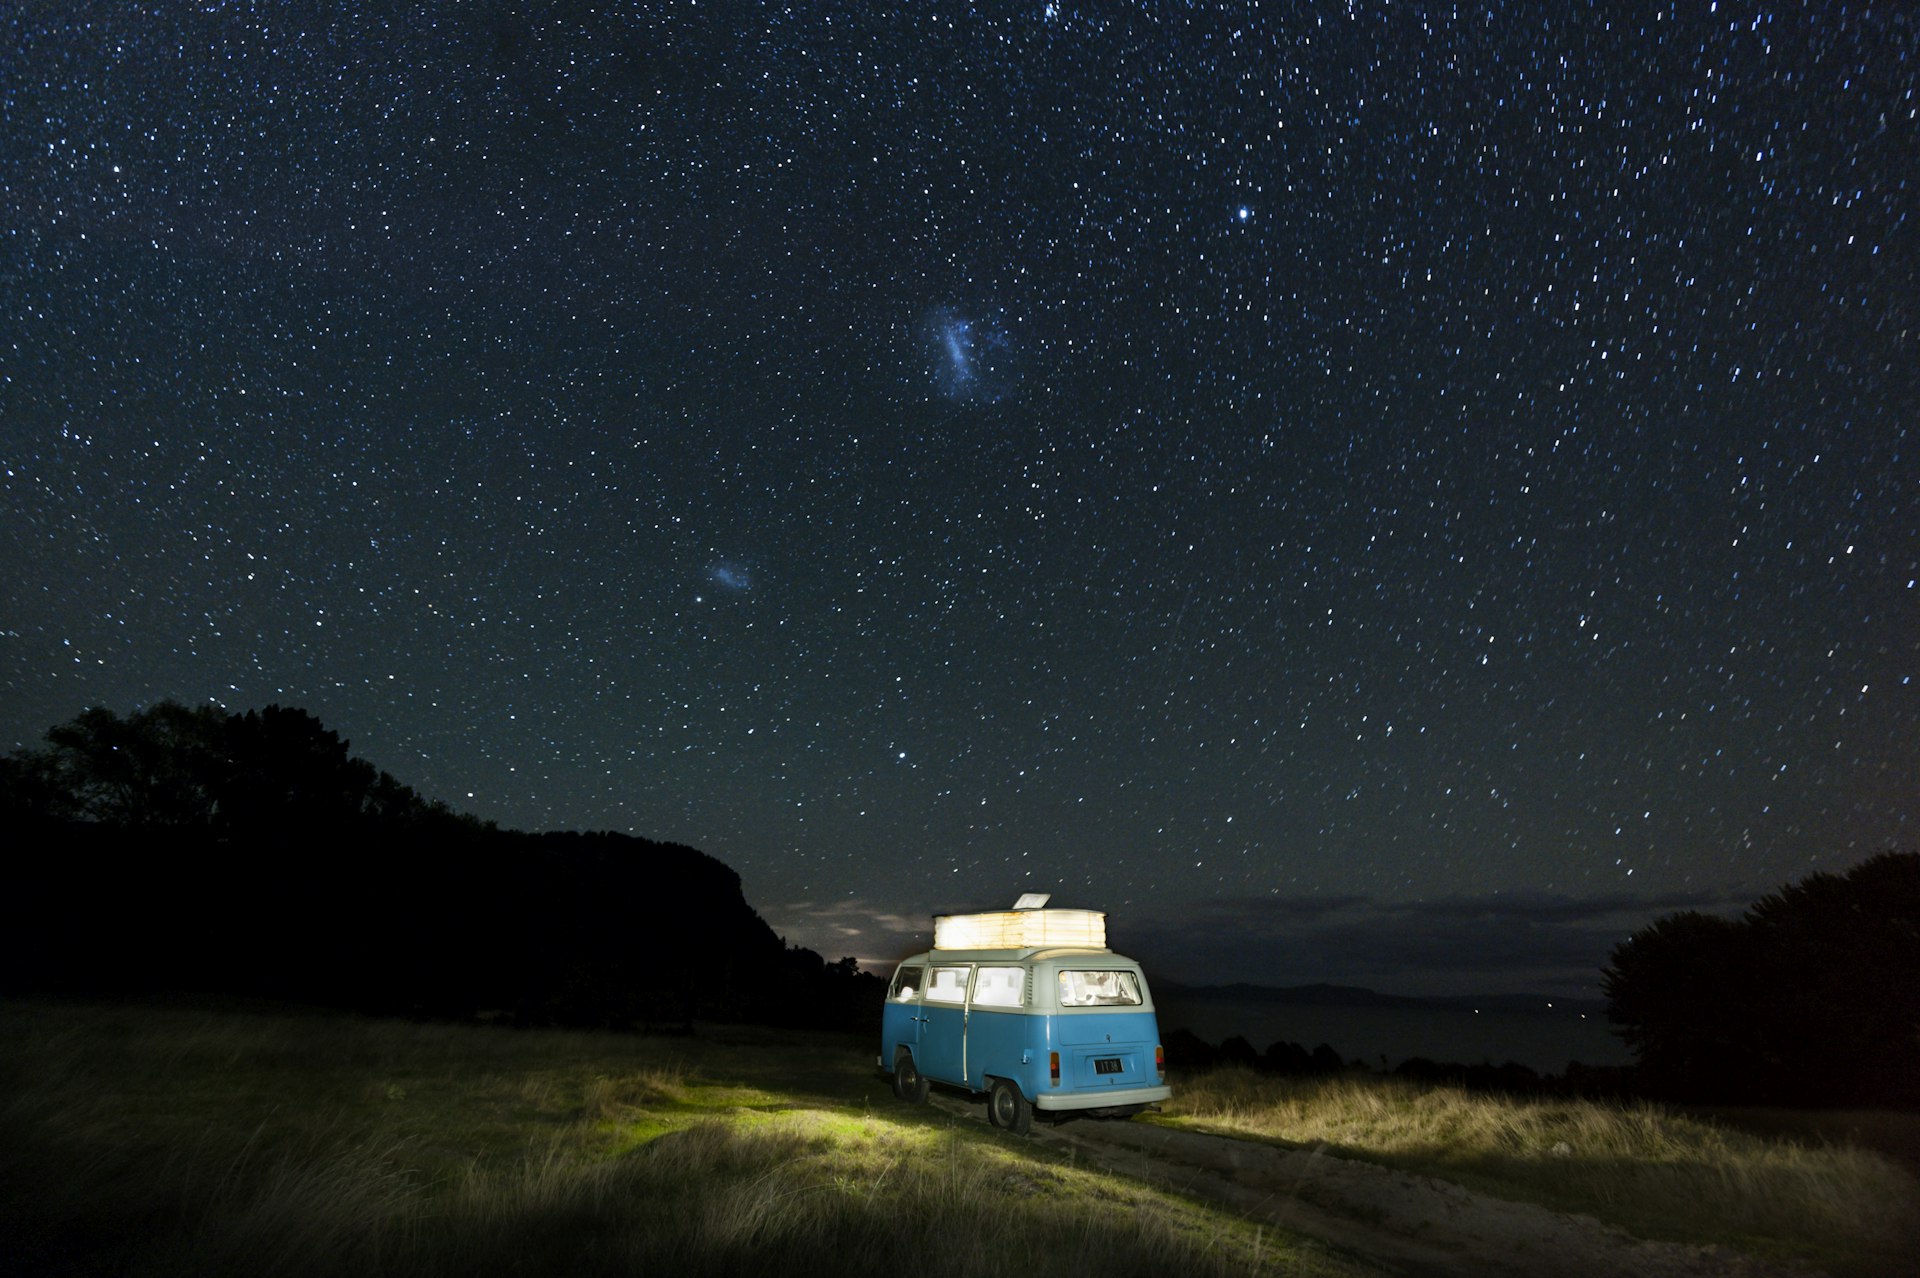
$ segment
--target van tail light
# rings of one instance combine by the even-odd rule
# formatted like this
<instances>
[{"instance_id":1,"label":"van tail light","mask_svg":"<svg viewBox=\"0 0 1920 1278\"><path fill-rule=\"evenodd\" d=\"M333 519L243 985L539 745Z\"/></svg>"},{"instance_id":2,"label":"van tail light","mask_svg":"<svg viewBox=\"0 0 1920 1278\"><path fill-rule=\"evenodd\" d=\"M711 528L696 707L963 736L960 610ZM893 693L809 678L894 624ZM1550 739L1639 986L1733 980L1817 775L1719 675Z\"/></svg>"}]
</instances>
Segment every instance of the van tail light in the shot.
<instances>
[{"instance_id":1,"label":"van tail light","mask_svg":"<svg viewBox=\"0 0 1920 1278\"><path fill-rule=\"evenodd\" d=\"M1165 1074L1165 1055L1163 1046L1158 1044L1155 1049L1156 1071L1160 1082L1164 1082Z\"/></svg>"},{"instance_id":2,"label":"van tail light","mask_svg":"<svg viewBox=\"0 0 1920 1278\"><path fill-rule=\"evenodd\" d=\"M1060 1084L1060 1054L1056 1051L1049 1053L1050 1085L1057 1088Z\"/></svg>"}]
</instances>

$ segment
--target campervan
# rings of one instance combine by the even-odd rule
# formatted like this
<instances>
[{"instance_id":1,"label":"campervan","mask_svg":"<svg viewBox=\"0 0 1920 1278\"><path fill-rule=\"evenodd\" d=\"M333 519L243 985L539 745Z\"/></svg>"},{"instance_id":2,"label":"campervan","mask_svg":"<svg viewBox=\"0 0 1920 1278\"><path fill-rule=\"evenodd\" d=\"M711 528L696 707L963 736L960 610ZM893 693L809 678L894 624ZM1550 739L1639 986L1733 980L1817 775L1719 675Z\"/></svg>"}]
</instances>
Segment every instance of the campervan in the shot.
<instances>
[{"instance_id":1,"label":"campervan","mask_svg":"<svg viewBox=\"0 0 1920 1278\"><path fill-rule=\"evenodd\" d=\"M1154 1007L1139 964L1106 948L1104 913L1046 908L1043 897L1024 897L1013 911L936 917L933 949L901 961L890 984L884 1011L879 1067L891 1075L895 1094L911 1103L925 1100L931 1082L985 1096L990 1123L1019 1134L1029 1131L1035 1109L1054 1119L1070 1115L1128 1117L1170 1097Z\"/></svg>"}]
</instances>

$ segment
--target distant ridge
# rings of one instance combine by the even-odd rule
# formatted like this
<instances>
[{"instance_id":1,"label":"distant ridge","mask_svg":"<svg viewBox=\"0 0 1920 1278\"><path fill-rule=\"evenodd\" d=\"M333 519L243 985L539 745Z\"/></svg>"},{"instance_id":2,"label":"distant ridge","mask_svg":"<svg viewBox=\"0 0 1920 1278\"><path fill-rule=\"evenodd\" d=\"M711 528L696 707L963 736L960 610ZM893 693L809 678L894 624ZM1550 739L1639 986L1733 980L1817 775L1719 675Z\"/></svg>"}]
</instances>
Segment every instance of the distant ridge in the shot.
<instances>
[{"instance_id":1,"label":"distant ridge","mask_svg":"<svg viewBox=\"0 0 1920 1278\"><path fill-rule=\"evenodd\" d=\"M1320 983L1289 987L1272 987L1240 982L1221 985L1190 986L1158 979L1152 984L1157 1001L1200 999L1294 1006L1467 1010L1514 1012L1578 1011L1591 1013L1605 1011L1605 1000L1512 993L1479 995L1409 996L1381 993L1368 988Z\"/></svg>"}]
</instances>

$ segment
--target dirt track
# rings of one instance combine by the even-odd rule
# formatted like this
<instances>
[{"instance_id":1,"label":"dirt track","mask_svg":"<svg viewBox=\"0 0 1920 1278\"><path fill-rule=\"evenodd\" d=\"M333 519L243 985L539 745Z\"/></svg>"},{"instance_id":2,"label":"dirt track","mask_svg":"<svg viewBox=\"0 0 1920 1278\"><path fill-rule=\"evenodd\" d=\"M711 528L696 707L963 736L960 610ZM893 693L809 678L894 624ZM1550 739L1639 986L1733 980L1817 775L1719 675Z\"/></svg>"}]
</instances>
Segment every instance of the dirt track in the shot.
<instances>
[{"instance_id":1,"label":"dirt track","mask_svg":"<svg viewBox=\"0 0 1920 1278\"><path fill-rule=\"evenodd\" d=\"M1584 1278L1805 1278L1808 1272L1760 1262L1726 1250L1644 1241L1594 1219L1480 1195L1448 1182L1310 1151L1131 1122L1087 1121L1034 1126L1033 1139L1066 1148L1079 1161L1218 1203L1333 1246L1398 1275L1561 1275ZM939 1094L933 1102L951 1113L984 1122L984 1106Z\"/></svg>"}]
</instances>

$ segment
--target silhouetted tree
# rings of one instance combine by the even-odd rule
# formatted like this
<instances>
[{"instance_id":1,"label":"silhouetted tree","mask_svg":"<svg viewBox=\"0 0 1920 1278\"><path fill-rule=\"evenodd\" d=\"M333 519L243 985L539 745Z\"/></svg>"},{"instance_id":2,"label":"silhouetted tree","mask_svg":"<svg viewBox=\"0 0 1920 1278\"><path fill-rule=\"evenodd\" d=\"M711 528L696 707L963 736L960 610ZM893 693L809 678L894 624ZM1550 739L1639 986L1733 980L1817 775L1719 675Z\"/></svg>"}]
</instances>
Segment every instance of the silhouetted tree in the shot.
<instances>
[{"instance_id":1,"label":"silhouetted tree","mask_svg":"<svg viewBox=\"0 0 1920 1278\"><path fill-rule=\"evenodd\" d=\"M1283 1075L1298 1076L1314 1073L1315 1068L1312 1057L1302 1045L1296 1042L1277 1041L1269 1045L1263 1055L1262 1068L1269 1072Z\"/></svg>"},{"instance_id":2,"label":"silhouetted tree","mask_svg":"<svg viewBox=\"0 0 1920 1278\"><path fill-rule=\"evenodd\" d=\"M1750 936L1738 922L1690 911L1663 917L1614 948L1611 967L1603 973L1603 987L1609 1000L1608 1015L1635 1056L1650 1086L1660 1093L1680 1099L1749 1098L1759 1037L1754 1019L1759 990Z\"/></svg>"},{"instance_id":3,"label":"silhouetted tree","mask_svg":"<svg viewBox=\"0 0 1920 1278\"><path fill-rule=\"evenodd\" d=\"M1259 1055L1250 1042L1244 1036L1234 1035L1223 1040L1218 1050L1219 1063L1255 1069L1259 1062Z\"/></svg>"},{"instance_id":4,"label":"silhouetted tree","mask_svg":"<svg viewBox=\"0 0 1920 1278\"><path fill-rule=\"evenodd\" d=\"M1920 1103L1920 854L1884 854L1863 862L1844 875L1816 874L1760 899L1747 913L1747 921L1772 959L1773 993L1780 1023L1790 1027L1797 1041L1780 1051L1780 1091L1797 1090L1820 1103Z\"/></svg>"},{"instance_id":5,"label":"silhouetted tree","mask_svg":"<svg viewBox=\"0 0 1920 1278\"><path fill-rule=\"evenodd\" d=\"M191 707L166 700L124 717L98 706L48 730L46 749L14 751L0 771L0 797L9 818L84 822L126 828L200 829L225 834L295 833L307 837L365 823L394 826L458 820L444 805L430 803L366 761L350 756L348 743L305 711L276 706L235 716L210 705Z\"/></svg>"},{"instance_id":6,"label":"silhouetted tree","mask_svg":"<svg viewBox=\"0 0 1920 1278\"><path fill-rule=\"evenodd\" d=\"M1920 1103L1920 854L1884 853L1842 875L1817 873L1761 899L1736 921L1689 913L1665 916L1617 947L1603 976L1609 1018L1634 1052L1650 1089L1678 1099L1825 1105Z\"/></svg>"},{"instance_id":7,"label":"silhouetted tree","mask_svg":"<svg viewBox=\"0 0 1920 1278\"><path fill-rule=\"evenodd\" d=\"M53 753L43 750L17 750L0 757L0 817L12 824L35 825L72 818L68 792Z\"/></svg>"},{"instance_id":8,"label":"silhouetted tree","mask_svg":"<svg viewBox=\"0 0 1920 1278\"><path fill-rule=\"evenodd\" d=\"M44 751L15 751L9 771L32 782L7 795L13 816L24 813L46 819L84 821L123 827L187 827L208 824L215 800L210 785L218 771L224 714L213 706L191 708L167 700L123 718L103 707L88 708L70 722L49 729Z\"/></svg>"},{"instance_id":9,"label":"silhouetted tree","mask_svg":"<svg viewBox=\"0 0 1920 1278\"><path fill-rule=\"evenodd\" d=\"M1211 1068L1219 1062L1219 1049L1199 1037L1191 1031L1183 1027L1163 1032L1162 1041L1169 1069L1193 1071Z\"/></svg>"},{"instance_id":10,"label":"silhouetted tree","mask_svg":"<svg viewBox=\"0 0 1920 1278\"><path fill-rule=\"evenodd\" d=\"M221 740L224 766L217 781L217 821L222 830L255 832L275 828L331 833L353 826L418 829L464 821L443 804L431 803L372 764L349 753L349 743L306 711L275 706L227 718Z\"/></svg>"},{"instance_id":11,"label":"silhouetted tree","mask_svg":"<svg viewBox=\"0 0 1920 1278\"><path fill-rule=\"evenodd\" d=\"M1470 1090L1485 1092L1500 1092L1523 1095L1538 1091L1541 1083L1540 1074L1530 1067L1514 1061L1509 1061L1497 1066L1487 1062L1466 1067L1462 1079L1462 1084Z\"/></svg>"}]
</instances>

